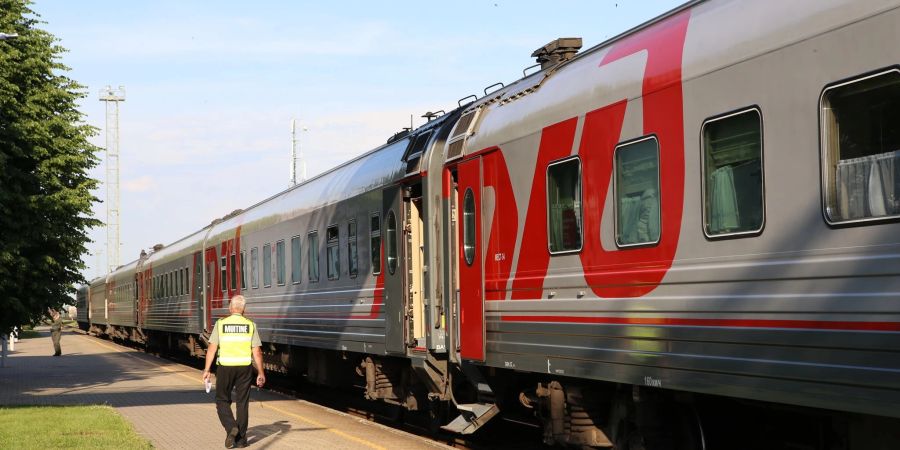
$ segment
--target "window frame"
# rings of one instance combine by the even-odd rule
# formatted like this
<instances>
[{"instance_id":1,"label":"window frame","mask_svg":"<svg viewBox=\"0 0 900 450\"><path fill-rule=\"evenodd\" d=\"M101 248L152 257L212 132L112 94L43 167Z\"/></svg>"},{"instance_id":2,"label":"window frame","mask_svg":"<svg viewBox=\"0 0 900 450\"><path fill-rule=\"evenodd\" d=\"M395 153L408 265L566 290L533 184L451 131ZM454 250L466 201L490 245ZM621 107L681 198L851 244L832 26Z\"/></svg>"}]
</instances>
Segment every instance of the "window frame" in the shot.
<instances>
[{"instance_id":1,"label":"window frame","mask_svg":"<svg viewBox=\"0 0 900 450\"><path fill-rule=\"evenodd\" d=\"M584 246L585 237L584 228L583 178L583 173L580 155L574 155L552 161L548 163L545 172L545 203L547 236L547 247L548 253L552 256L580 253ZM568 163L576 159L578 163L578 196L580 220L580 246L576 249L572 249L552 252L550 242L550 189L549 176L551 167Z\"/></svg>"},{"instance_id":2,"label":"window frame","mask_svg":"<svg viewBox=\"0 0 900 450\"><path fill-rule=\"evenodd\" d=\"M761 108L757 104L713 116L705 119L700 129L700 159L701 169L700 173L701 185L701 227L705 237L710 240L751 237L761 235L766 225L766 206L765 159L764 120ZM756 112L759 120L760 152L761 187L762 209L762 218L759 229L715 234L709 234L707 230L707 211L706 202L707 198L706 175L706 156L705 131L708 124L751 112ZM662 231L662 213L660 223L660 238Z\"/></svg>"},{"instance_id":3,"label":"window frame","mask_svg":"<svg viewBox=\"0 0 900 450\"><path fill-rule=\"evenodd\" d=\"M358 224L355 218L348 220L347 227L347 244L348 276L352 279L357 277L359 272ZM353 228L353 234L350 233L351 225ZM351 255L353 255L353 260L351 264ZM355 270L351 269L355 266Z\"/></svg>"},{"instance_id":4,"label":"window frame","mask_svg":"<svg viewBox=\"0 0 900 450\"><path fill-rule=\"evenodd\" d=\"M302 244L301 235L295 235L290 238L291 242L291 250L292 274L291 281L293 285L297 285L302 283ZM294 264L295 253L293 244L296 239L297 244L298 243L297 254L296 256L298 261L297 268L297 274L294 273Z\"/></svg>"},{"instance_id":5,"label":"window frame","mask_svg":"<svg viewBox=\"0 0 900 450\"><path fill-rule=\"evenodd\" d=\"M461 217L462 235L462 251L463 259L467 266L471 267L474 263L477 251L478 238L477 231L477 205L475 201L475 195L472 187L467 187L464 193L463 203L460 215ZM467 251L469 246L466 242L468 227L466 215L466 203L468 199L472 200L473 209L472 213L473 217L473 228L472 232L473 240L471 244L471 259Z\"/></svg>"},{"instance_id":6,"label":"window frame","mask_svg":"<svg viewBox=\"0 0 900 450\"><path fill-rule=\"evenodd\" d=\"M259 250L258 246L251 247L251 289L257 289L260 287L259 280Z\"/></svg>"},{"instance_id":7,"label":"window frame","mask_svg":"<svg viewBox=\"0 0 900 450\"><path fill-rule=\"evenodd\" d=\"M824 125L825 118L824 111L824 100L829 91L865 81L892 73L900 74L900 65L893 65L850 77L825 85L820 93L817 106L818 114L820 170L820 183L821 213L827 225L831 227L861 226L871 224L897 222L900 218L900 214L895 215L843 220L833 220L828 214L829 200L829 181L833 182L835 175L830 171L829 164L827 129Z\"/></svg>"},{"instance_id":8,"label":"window frame","mask_svg":"<svg viewBox=\"0 0 900 450\"><path fill-rule=\"evenodd\" d=\"M389 275L394 276L399 266L400 255L399 232L400 222L397 214L392 208L388 210L388 214L383 225L384 230L384 234L389 242L385 242L386 252L384 259L388 270ZM392 218L394 222L393 237L391 234L391 230L388 225ZM393 269L391 266L391 258L390 254L392 249L394 250L393 262L394 260Z\"/></svg>"},{"instance_id":9,"label":"window frame","mask_svg":"<svg viewBox=\"0 0 900 450\"><path fill-rule=\"evenodd\" d=\"M286 275L286 244L285 239L281 239L275 242L275 270L275 284L278 286L285 286L287 278ZM279 254L279 243L281 248L280 255ZM281 269L279 272L279 263ZM279 281L279 274L281 278Z\"/></svg>"},{"instance_id":10,"label":"window frame","mask_svg":"<svg viewBox=\"0 0 900 450\"><path fill-rule=\"evenodd\" d=\"M262 254L263 252L262 263L263 275L262 288L270 288L272 285L272 247L271 243L266 243L263 247ZM267 268L269 276L267 280L265 275ZM266 261L266 257L268 254L268 264Z\"/></svg>"},{"instance_id":11,"label":"window frame","mask_svg":"<svg viewBox=\"0 0 900 450\"><path fill-rule=\"evenodd\" d=\"M326 272L327 279L330 281L339 280L341 272L340 261L340 227L339 223L335 223L326 227ZM333 277L330 272L331 265L330 262L331 248L336 248L337 272ZM329 240L329 233L332 229L335 231L336 236L334 240Z\"/></svg>"},{"instance_id":12,"label":"window frame","mask_svg":"<svg viewBox=\"0 0 900 450\"><path fill-rule=\"evenodd\" d=\"M318 229L307 232L307 277L309 283L319 283L321 276L320 257L318 245ZM316 278L313 280L311 271L313 267L311 259L313 252L315 252L316 256ZM313 238L315 235L315 245L312 244Z\"/></svg>"},{"instance_id":13,"label":"window frame","mask_svg":"<svg viewBox=\"0 0 900 450\"><path fill-rule=\"evenodd\" d=\"M381 218L381 212L372 212L369 216L369 238L370 242L369 247L370 254L368 260L369 264L372 265L372 275L380 275L383 271L383 249L382 251L383 243L383 236ZM378 250L378 268L377 272L372 264L373 261L371 253L372 246L372 242L376 237L379 241ZM372 229L372 224L374 223L378 223L378 231ZM373 223L373 217L376 221Z\"/></svg>"},{"instance_id":14,"label":"window frame","mask_svg":"<svg viewBox=\"0 0 900 450\"><path fill-rule=\"evenodd\" d=\"M231 290L235 292L238 288L237 281L237 273L238 269L237 264L237 256L233 249L229 256L230 268L229 273L230 277L229 284Z\"/></svg>"},{"instance_id":15,"label":"window frame","mask_svg":"<svg viewBox=\"0 0 900 450\"><path fill-rule=\"evenodd\" d=\"M241 287L241 291L247 290L246 278L246 265L245 261L246 251L241 249L239 256L240 271Z\"/></svg>"},{"instance_id":16,"label":"window frame","mask_svg":"<svg viewBox=\"0 0 900 450\"><path fill-rule=\"evenodd\" d=\"M662 198L661 185L661 154L659 140L656 134L650 134L639 137L618 143L614 148L612 155L612 172L611 176L613 185L613 213L614 241L617 249L624 249L650 247L658 245L662 238L663 230ZM628 244L621 244L620 241L618 221L619 214L618 195L618 173L617 156L619 151L624 147L637 144L649 140L653 140L656 144L657 176L657 193L659 200L659 235L655 241L644 242Z\"/></svg>"},{"instance_id":17,"label":"window frame","mask_svg":"<svg viewBox=\"0 0 900 450\"><path fill-rule=\"evenodd\" d=\"M226 293L228 285L227 282L227 263L228 259L227 255L222 255L220 259L221 266L219 268L221 278L220 282L221 288L221 292Z\"/></svg>"}]
</instances>

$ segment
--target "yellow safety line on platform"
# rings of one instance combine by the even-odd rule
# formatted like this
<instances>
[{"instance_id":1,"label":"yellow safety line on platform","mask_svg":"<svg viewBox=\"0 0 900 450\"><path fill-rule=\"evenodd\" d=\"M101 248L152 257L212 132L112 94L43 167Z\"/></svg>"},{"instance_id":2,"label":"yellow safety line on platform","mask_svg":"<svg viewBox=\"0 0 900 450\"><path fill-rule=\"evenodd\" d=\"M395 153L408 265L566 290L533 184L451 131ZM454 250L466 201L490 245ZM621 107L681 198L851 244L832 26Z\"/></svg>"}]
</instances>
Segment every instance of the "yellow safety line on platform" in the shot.
<instances>
[{"instance_id":1,"label":"yellow safety line on platform","mask_svg":"<svg viewBox=\"0 0 900 450\"><path fill-rule=\"evenodd\" d=\"M270 404L269 405L261 406L267 409L271 409L280 413L290 416L314 426L323 428L346 439L365 445L374 449L386 450L386 447L381 446L361 438L356 437L338 430L336 430L322 423L284 410Z\"/></svg>"},{"instance_id":2,"label":"yellow safety line on platform","mask_svg":"<svg viewBox=\"0 0 900 450\"><path fill-rule=\"evenodd\" d=\"M344 438L378 450L386 450L386 448L377 444L332 428L322 423L294 413L289 412L272 405L265 405L264 407L260 401L262 407L273 410L285 415L290 416L314 426L322 428ZM91 342L137 360L160 368L171 373L181 376L194 382L199 380L165 366L143 359L112 346L98 341L94 339L90 339Z\"/></svg>"}]
</instances>

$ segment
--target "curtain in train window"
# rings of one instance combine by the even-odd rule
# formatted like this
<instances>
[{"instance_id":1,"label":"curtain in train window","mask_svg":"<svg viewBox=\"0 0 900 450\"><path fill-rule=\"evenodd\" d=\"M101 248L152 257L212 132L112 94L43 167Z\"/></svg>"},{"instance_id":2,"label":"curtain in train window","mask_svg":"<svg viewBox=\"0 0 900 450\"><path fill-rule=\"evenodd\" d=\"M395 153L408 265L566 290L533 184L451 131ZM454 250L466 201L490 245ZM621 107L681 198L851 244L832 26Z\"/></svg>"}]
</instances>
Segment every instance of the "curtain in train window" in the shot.
<instances>
[{"instance_id":1,"label":"curtain in train window","mask_svg":"<svg viewBox=\"0 0 900 450\"><path fill-rule=\"evenodd\" d=\"M752 109L709 121L703 126L704 178L704 205L705 233L710 236L748 232L755 232L761 230L764 220L761 122L759 111Z\"/></svg>"},{"instance_id":2,"label":"curtain in train window","mask_svg":"<svg viewBox=\"0 0 900 450\"><path fill-rule=\"evenodd\" d=\"M575 158L549 165L547 171L548 232L549 251L553 253L580 250L582 243L582 228L580 162L579 158Z\"/></svg>"},{"instance_id":3,"label":"curtain in train window","mask_svg":"<svg viewBox=\"0 0 900 450\"><path fill-rule=\"evenodd\" d=\"M658 141L652 137L619 146L615 153L615 176L616 218L616 241L619 246L629 246L655 243L659 241L660 233L659 163Z\"/></svg>"},{"instance_id":4,"label":"curtain in train window","mask_svg":"<svg viewBox=\"0 0 900 450\"><path fill-rule=\"evenodd\" d=\"M900 119L900 71L894 69L829 88L822 96L822 120L826 207L826 213L830 221L837 222L900 216Z\"/></svg>"},{"instance_id":5,"label":"curtain in train window","mask_svg":"<svg viewBox=\"0 0 900 450\"><path fill-rule=\"evenodd\" d=\"M317 282L319 279L319 275L320 271L319 266L318 237L317 232L308 233L308 278L310 282Z\"/></svg>"},{"instance_id":6,"label":"curtain in train window","mask_svg":"<svg viewBox=\"0 0 900 450\"><path fill-rule=\"evenodd\" d=\"M300 236L294 236L291 240L292 275L292 283L297 284L301 282L301 256L302 258Z\"/></svg>"},{"instance_id":7,"label":"curtain in train window","mask_svg":"<svg viewBox=\"0 0 900 450\"><path fill-rule=\"evenodd\" d=\"M272 257L271 244L265 244L263 248L263 287L270 287L272 284Z\"/></svg>"},{"instance_id":8,"label":"curtain in train window","mask_svg":"<svg viewBox=\"0 0 900 450\"><path fill-rule=\"evenodd\" d=\"M276 242L276 280L278 285L284 285L286 278L285 246L285 242L282 240Z\"/></svg>"},{"instance_id":9,"label":"curtain in train window","mask_svg":"<svg viewBox=\"0 0 900 450\"><path fill-rule=\"evenodd\" d=\"M337 225L326 228L326 244L327 248L326 257L327 275L329 280L335 280L339 278L340 272L339 239L339 229Z\"/></svg>"},{"instance_id":10,"label":"curtain in train window","mask_svg":"<svg viewBox=\"0 0 900 450\"><path fill-rule=\"evenodd\" d=\"M251 250L251 286L254 290L259 287L259 269L258 248L254 246Z\"/></svg>"},{"instance_id":11,"label":"curtain in train window","mask_svg":"<svg viewBox=\"0 0 900 450\"><path fill-rule=\"evenodd\" d=\"M376 213L371 216L370 225L370 250L372 269L372 273L377 275L381 273L381 242L380 219L380 215Z\"/></svg>"},{"instance_id":12,"label":"curtain in train window","mask_svg":"<svg viewBox=\"0 0 900 450\"><path fill-rule=\"evenodd\" d=\"M358 261L357 238L357 225L355 220L348 223L348 269L350 278L355 278L358 274Z\"/></svg>"}]
</instances>

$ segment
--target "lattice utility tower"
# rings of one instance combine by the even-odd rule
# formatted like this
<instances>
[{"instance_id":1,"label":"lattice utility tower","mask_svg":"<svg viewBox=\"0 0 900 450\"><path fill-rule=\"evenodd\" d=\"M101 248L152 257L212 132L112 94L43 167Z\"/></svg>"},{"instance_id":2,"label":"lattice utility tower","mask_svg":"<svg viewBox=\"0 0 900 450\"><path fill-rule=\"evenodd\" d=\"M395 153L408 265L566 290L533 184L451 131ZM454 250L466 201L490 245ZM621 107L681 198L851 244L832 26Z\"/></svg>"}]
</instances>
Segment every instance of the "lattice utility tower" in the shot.
<instances>
[{"instance_id":1,"label":"lattice utility tower","mask_svg":"<svg viewBox=\"0 0 900 450\"><path fill-rule=\"evenodd\" d=\"M107 85L99 92L99 100L106 103L106 177L107 245L108 271L112 271L119 266L120 244L120 200L119 167L119 103L125 100L125 87L120 85L116 90Z\"/></svg>"},{"instance_id":2,"label":"lattice utility tower","mask_svg":"<svg viewBox=\"0 0 900 450\"><path fill-rule=\"evenodd\" d=\"M297 185L298 181L302 182L307 179L307 173L306 162L300 145L298 132L307 132L309 128L301 127L298 131L296 118L291 120L291 148L292 152L290 178L291 176L291 186ZM298 172L298 162L300 166Z\"/></svg>"}]
</instances>

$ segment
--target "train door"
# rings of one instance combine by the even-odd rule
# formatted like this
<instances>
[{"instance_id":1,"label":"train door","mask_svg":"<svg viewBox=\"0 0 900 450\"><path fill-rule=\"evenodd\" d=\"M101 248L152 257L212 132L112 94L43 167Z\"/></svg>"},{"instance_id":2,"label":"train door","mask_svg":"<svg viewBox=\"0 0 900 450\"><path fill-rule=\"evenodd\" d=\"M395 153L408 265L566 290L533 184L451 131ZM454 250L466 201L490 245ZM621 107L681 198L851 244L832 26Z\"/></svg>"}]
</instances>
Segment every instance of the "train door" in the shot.
<instances>
[{"instance_id":1,"label":"train door","mask_svg":"<svg viewBox=\"0 0 900 450\"><path fill-rule=\"evenodd\" d=\"M482 192L482 179L481 160L479 158L460 163L457 168L457 187L456 191L458 210L457 226L458 232L457 264L459 280L458 303L459 310L457 327L459 351L462 359L483 361L485 352L484 300L483 291L484 277L483 272L481 210Z\"/></svg>"},{"instance_id":2,"label":"train door","mask_svg":"<svg viewBox=\"0 0 900 450\"><path fill-rule=\"evenodd\" d=\"M421 182L404 188L402 202L403 209L401 265L406 277L405 289L406 303L406 315L407 347L421 351L425 350L426 340L425 308L424 293L424 275L426 269L424 263L424 222L422 188Z\"/></svg>"},{"instance_id":3,"label":"train door","mask_svg":"<svg viewBox=\"0 0 900 450\"><path fill-rule=\"evenodd\" d=\"M208 247L206 251L204 262L205 270L203 276L205 291L205 295L201 302L206 320L204 330L210 333L213 322L212 317L213 300L216 296L217 278L218 274L217 259L217 255L215 247Z\"/></svg>"},{"instance_id":4,"label":"train door","mask_svg":"<svg viewBox=\"0 0 900 450\"><path fill-rule=\"evenodd\" d=\"M382 269L384 274L384 291L385 343L386 351L390 353L406 353L406 346L404 332L405 298L404 290L405 284L404 271L400 269L400 227L402 222L401 193L401 188L399 186L385 189L383 195L382 225L385 257L384 256L385 265Z\"/></svg>"},{"instance_id":5,"label":"train door","mask_svg":"<svg viewBox=\"0 0 900 450\"><path fill-rule=\"evenodd\" d=\"M203 280L202 269L203 267L201 253L198 251L193 254L193 262L192 266L193 278L193 282L190 284L191 288L191 304L196 303L198 312L197 317L199 323L197 325L200 330L207 330L209 326L209 313L203 301Z\"/></svg>"},{"instance_id":6,"label":"train door","mask_svg":"<svg viewBox=\"0 0 900 450\"><path fill-rule=\"evenodd\" d=\"M143 302L141 302L140 292L139 288L141 284L140 270L142 265L138 263L132 286L132 304L134 305L135 323L138 328L142 328L144 319Z\"/></svg>"}]
</instances>

